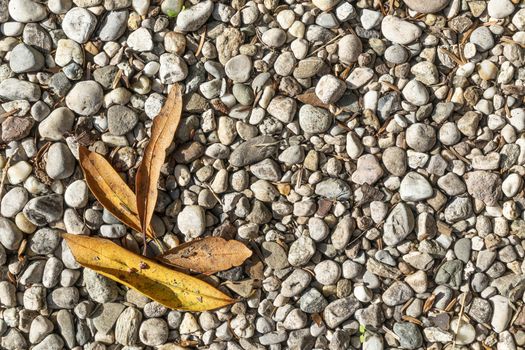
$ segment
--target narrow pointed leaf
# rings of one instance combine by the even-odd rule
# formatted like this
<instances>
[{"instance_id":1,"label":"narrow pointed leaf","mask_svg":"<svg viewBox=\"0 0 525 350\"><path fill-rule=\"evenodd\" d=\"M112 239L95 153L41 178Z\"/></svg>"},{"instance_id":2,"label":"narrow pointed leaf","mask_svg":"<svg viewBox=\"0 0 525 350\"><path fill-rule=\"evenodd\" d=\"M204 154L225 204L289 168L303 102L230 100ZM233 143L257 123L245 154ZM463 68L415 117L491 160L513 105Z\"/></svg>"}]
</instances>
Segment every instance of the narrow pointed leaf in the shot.
<instances>
[{"instance_id":1,"label":"narrow pointed leaf","mask_svg":"<svg viewBox=\"0 0 525 350\"><path fill-rule=\"evenodd\" d=\"M234 300L211 285L199 279L171 269L143 256L133 253L106 239L69 234L64 234L63 236L78 263L99 273L115 281L134 289L169 308L178 310L195 311L213 310L231 304Z\"/></svg>"},{"instance_id":2,"label":"narrow pointed leaf","mask_svg":"<svg viewBox=\"0 0 525 350\"><path fill-rule=\"evenodd\" d=\"M164 163L166 155L166 150L170 145L173 139L181 118L182 110L182 94L181 87L176 83L172 88L164 105L159 114L154 119L152 127L150 140L144 151L143 158L136 174L136 185L137 207L141 225L143 228L148 226L152 218L158 195L157 186L160 175L161 168Z\"/></svg>"},{"instance_id":3,"label":"narrow pointed leaf","mask_svg":"<svg viewBox=\"0 0 525 350\"><path fill-rule=\"evenodd\" d=\"M136 204L135 194L133 192L103 156L95 152L91 152L86 148L80 145L79 152L80 165L83 171L88 186L95 197L105 208L124 224L136 231L142 232ZM149 226L148 231L148 236L154 237L153 231Z\"/></svg>"},{"instance_id":4,"label":"narrow pointed leaf","mask_svg":"<svg viewBox=\"0 0 525 350\"><path fill-rule=\"evenodd\" d=\"M233 267L239 266L252 255L252 251L246 247L243 243L233 240L228 241L220 237L205 237L207 238L192 241L178 246L161 255L158 259L166 263L179 267L206 274L211 274L220 271L228 270Z\"/></svg>"}]
</instances>

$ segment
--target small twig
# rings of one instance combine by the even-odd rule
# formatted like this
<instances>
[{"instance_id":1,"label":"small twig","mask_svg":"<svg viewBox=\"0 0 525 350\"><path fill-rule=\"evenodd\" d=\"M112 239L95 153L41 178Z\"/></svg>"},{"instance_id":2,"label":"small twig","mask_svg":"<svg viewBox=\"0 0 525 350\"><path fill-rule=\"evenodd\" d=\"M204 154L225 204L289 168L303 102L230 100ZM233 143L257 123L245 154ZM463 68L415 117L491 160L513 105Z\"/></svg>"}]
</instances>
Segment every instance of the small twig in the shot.
<instances>
[{"instance_id":1,"label":"small twig","mask_svg":"<svg viewBox=\"0 0 525 350\"><path fill-rule=\"evenodd\" d=\"M455 331L453 343L452 348L452 350L455 350L456 346L456 340L459 329L461 325L466 300L467 292L466 292L464 293L463 293L461 306L458 320Z\"/></svg>"},{"instance_id":2,"label":"small twig","mask_svg":"<svg viewBox=\"0 0 525 350\"><path fill-rule=\"evenodd\" d=\"M207 26L205 26L200 38L199 45L196 51L195 56L196 57L198 57L202 50L203 46L205 42L205 40L207 33Z\"/></svg>"},{"instance_id":3,"label":"small twig","mask_svg":"<svg viewBox=\"0 0 525 350\"><path fill-rule=\"evenodd\" d=\"M0 114L0 119L9 117L14 115L20 111L22 109L20 108L16 108L6 112Z\"/></svg>"},{"instance_id":4,"label":"small twig","mask_svg":"<svg viewBox=\"0 0 525 350\"><path fill-rule=\"evenodd\" d=\"M1 199L3 194L4 184L5 186L5 181L7 177L7 171L10 165L10 162L12 158L12 156L8 156L7 160L2 173L2 177L0 183L0 201ZM16 151L15 152L16 154Z\"/></svg>"},{"instance_id":5,"label":"small twig","mask_svg":"<svg viewBox=\"0 0 525 350\"><path fill-rule=\"evenodd\" d=\"M341 37L342 37L344 33L341 33L335 36L335 37L324 44L322 45L318 48L309 54L308 57L310 57L312 56L327 46L331 44Z\"/></svg>"}]
</instances>

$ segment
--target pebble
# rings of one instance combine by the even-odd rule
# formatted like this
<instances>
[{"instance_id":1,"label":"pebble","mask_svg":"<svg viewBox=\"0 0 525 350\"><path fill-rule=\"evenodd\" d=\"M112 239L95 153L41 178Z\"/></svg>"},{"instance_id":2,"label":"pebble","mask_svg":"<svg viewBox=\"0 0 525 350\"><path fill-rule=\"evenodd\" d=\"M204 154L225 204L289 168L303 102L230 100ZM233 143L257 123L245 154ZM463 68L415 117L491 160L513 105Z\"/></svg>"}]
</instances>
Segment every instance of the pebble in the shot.
<instances>
[{"instance_id":1,"label":"pebble","mask_svg":"<svg viewBox=\"0 0 525 350\"><path fill-rule=\"evenodd\" d=\"M127 107L119 105L115 105L110 107L107 111L108 129L111 134L119 136L124 135L133 130L138 121L138 117L135 111Z\"/></svg>"},{"instance_id":2,"label":"pebble","mask_svg":"<svg viewBox=\"0 0 525 350\"><path fill-rule=\"evenodd\" d=\"M6 193L2 198L0 205L0 211L1 215L7 218L12 218L21 211L27 202L29 198L28 192L25 188L21 187L14 187Z\"/></svg>"},{"instance_id":3,"label":"pebble","mask_svg":"<svg viewBox=\"0 0 525 350\"><path fill-rule=\"evenodd\" d=\"M74 7L67 12L64 17L62 21L62 28L67 37L72 40L80 44L87 42L96 28L97 22L95 15L89 11L83 8L79 7Z\"/></svg>"},{"instance_id":4,"label":"pebble","mask_svg":"<svg viewBox=\"0 0 525 350\"><path fill-rule=\"evenodd\" d=\"M357 61L358 57L363 52L362 44L360 40L357 36L352 34L349 34L344 36L339 40L338 45L338 56L340 61L345 64L349 65Z\"/></svg>"},{"instance_id":5,"label":"pebble","mask_svg":"<svg viewBox=\"0 0 525 350\"><path fill-rule=\"evenodd\" d=\"M487 5L487 9L489 16L493 18L500 19L504 18L510 15L514 12L514 4L509 0L490 0Z\"/></svg>"},{"instance_id":6,"label":"pebble","mask_svg":"<svg viewBox=\"0 0 525 350\"><path fill-rule=\"evenodd\" d=\"M406 45L412 43L421 36L422 32L421 28L414 24L395 16L389 15L385 16L381 23L381 31L385 38L394 43L402 45Z\"/></svg>"},{"instance_id":7,"label":"pebble","mask_svg":"<svg viewBox=\"0 0 525 350\"><path fill-rule=\"evenodd\" d=\"M268 135L263 135L252 138L241 144L230 154L229 161L230 164L237 167L242 167L256 163L272 155L275 151L276 140L272 137Z\"/></svg>"},{"instance_id":8,"label":"pebble","mask_svg":"<svg viewBox=\"0 0 525 350\"><path fill-rule=\"evenodd\" d=\"M23 234L16 226L13 222L8 219L4 218L0 218L0 242L5 249L12 250L17 250L23 238Z\"/></svg>"},{"instance_id":9,"label":"pebble","mask_svg":"<svg viewBox=\"0 0 525 350\"><path fill-rule=\"evenodd\" d=\"M332 125L333 118L330 112L322 108L306 104L300 108L299 113L299 124L302 130L307 133L312 133L312 134L325 132Z\"/></svg>"},{"instance_id":10,"label":"pebble","mask_svg":"<svg viewBox=\"0 0 525 350\"><path fill-rule=\"evenodd\" d=\"M332 75L326 75L321 77L317 85L316 84L315 92L317 96L323 103L328 104L332 104L338 101L343 95L346 89L345 83Z\"/></svg>"},{"instance_id":11,"label":"pebble","mask_svg":"<svg viewBox=\"0 0 525 350\"><path fill-rule=\"evenodd\" d=\"M126 41L128 45L132 50L140 52L145 52L153 50L153 40L151 34L147 28L139 28L132 32L128 37Z\"/></svg>"},{"instance_id":12,"label":"pebble","mask_svg":"<svg viewBox=\"0 0 525 350\"><path fill-rule=\"evenodd\" d=\"M59 107L61 108L54 109L45 119L41 121L38 127L38 131L41 137L48 140L55 141L60 141L66 133L71 131L74 123L74 114L69 108L65 107Z\"/></svg>"},{"instance_id":13,"label":"pebble","mask_svg":"<svg viewBox=\"0 0 525 350\"><path fill-rule=\"evenodd\" d=\"M343 298L336 300L332 302L326 306L323 312L323 318L327 326L332 329L336 327L346 320L360 307L360 302L353 296Z\"/></svg>"},{"instance_id":14,"label":"pebble","mask_svg":"<svg viewBox=\"0 0 525 350\"><path fill-rule=\"evenodd\" d=\"M328 11L330 10L338 4L340 0L313 0L312 3L318 8L323 11Z\"/></svg>"},{"instance_id":15,"label":"pebble","mask_svg":"<svg viewBox=\"0 0 525 350\"><path fill-rule=\"evenodd\" d=\"M189 73L188 68L184 60L180 57L178 55L165 53L167 54L161 55L160 59L159 76L163 84L173 84L183 80L187 77Z\"/></svg>"},{"instance_id":16,"label":"pebble","mask_svg":"<svg viewBox=\"0 0 525 350\"><path fill-rule=\"evenodd\" d=\"M75 159L71 152L66 144L57 142L51 145L47 153L47 157L48 161L47 160L45 169L47 174L50 178L59 180L64 179L70 177L73 173L75 169Z\"/></svg>"},{"instance_id":17,"label":"pebble","mask_svg":"<svg viewBox=\"0 0 525 350\"><path fill-rule=\"evenodd\" d=\"M205 0L194 5L180 12L177 16L176 24L178 29L187 32L191 31L195 31L201 27L208 19L212 13L214 6L213 2L209 0Z\"/></svg>"},{"instance_id":18,"label":"pebble","mask_svg":"<svg viewBox=\"0 0 525 350\"><path fill-rule=\"evenodd\" d=\"M94 271L90 269L84 269L83 277L86 287L86 289L90 297L95 301L99 303L103 303L110 302L116 299L118 294L118 288L116 283L109 279L103 276L98 274Z\"/></svg>"},{"instance_id":19,"label":"pebble","mask_svg":"<svg viewBox=\"0 0 525 350\"><path fill-rule=\"evenodd\" d=\"M386 244L392 246L397 244L407 237L411 233L414 228L415 223L414 220L414 216L411 210L408 206L403 203L398 203L392 210L385 221L383 239Z\"/></svg>"},{"instance_id":20,"label":"pebble","mask_svg":"<svg viewBox=\"0 0 525 350\"><path fill-rule=\"evenodd\" d=\"M410 126L406 131L406 139L408 146L418 152L426 152L430 150L434 145L436 141L436 134L435 130L432 126L425 124L419 123L415 123Z\"/></svg>"},{"instance_id":21,"label":"pebble","mask_svg":"<svg viewBox=\"0 0 525 350\"><path fill-rule=\"evenodd\" d=\"M395 45L390 46L385 50L384 55L385 59L389 62L396 64L400 64L404 63L408 60L409 56L409 54L407 50L402 46L397 44L393 44Z\"/></svg>"},{"instance_id":22,"label":"pebble","mask_svg":"<svg viewBox=\"0 0 525 350\"><path fill-rule=\"evenodd\" d=\"M378 181L383 175L383 170L376 157L372 155L368 154L366 155L362 155L357 161L357 167L356 171L352 175L352 180L353 182L361 185L365 183L371 185Z\"/></svg>"},{"instance_id":23,"label":"pebble","mask_svg":"<svg viewBox=\"0 0 525 350\"><path fill-rule=\"evenodd\" d=\"M67 95L65 100L67 107L77 114L88 116L96 113L101 108L103 101L103 91L101 87L97 82L91 80L80 82L74 85Z\"/></svg>"},{"instance_id":24,"label":"pebble","mask_svg":"<svg viewBox=\"0 0 525 350\"><path fill-rule=\"evenodd\" d=\"M251 74L252 67L252 63L249 57L245 55L239 55L231 58L225 65L225 72L228 78L235 82L242 83L246 82L249 78Z\"/></svg>"},{"instance_id":25,"label":"pebble","mask_svg":"<svg viewBox=\"0 0 525 350\"><path fill-rule=\"evenodd\" d=\"M44 66L44 56L38 51L30 46L22 43L16 46L11 52L11 56L9 61L11 70L15 73L22 73L33 72L41 70Z\"/></svg>"},{"instance_id":26,"label":"pebble","mask_svg":"<svg viewBox=\"0 0 525 350\"><path fill-rule=\"evenodd\" d=\"M399 191L402 201L408 201L415 202L424 200L429 198L433 196L433 191L432 187L425 177L421 175L416 172L409 172L403 179L401 182Z\"/></svg>"},{"instance_id":27,"label":"pebble","mask_svg":"<svg viewBox=\"0 0 525 350\"><path fill-rule=\"evenodd\" d=\"M438 12L442 10L449 4L450 0L441 0L429 2L420 2L416 0L407 0L403 2L407 5L407 7L414 11L425 14L430 13L434 13Z\"/></svg>"},{"instance_id":28,"label":"pebble","mask_svg":"<svg viewBox=\"0 0 525 350\"><path fill-rule=\"evenodd\" d=\"M286 34L282 29L278 28L271 28L263 33L261 39L263 43L270 47L279 47L283 45L286 41Z\"/></svg>"},{"instance_id":29,"label":"pebble","mask_svg":"<svg viewBox=\"0 0 525 350\"><path fill-rule=\"evenodd\" d=\"M40 99L41 93L39 86L33 83L12 78L8 78L0 82L0 97L1 97L7 100L26 100L34 102Z\"/></svg>"},{"instance_id":30,"label":"pebble","mask_svg":"<svg viewBox=\"0 0 525 350\"><path fill-rule=\"evenodd\" d=\"M400 341L400 346L404 349L416 349L420 347L423 342L423 338L420 331L416 325L412 323L406 322L399 322L394 324L393 330L396 335L400 337L399 343Z\"/></svg>"},{"instance_id":31,"label":"pebble","mask_svg":"<svg viewBox=\"0 0 525 350\"><path fill-rule=\"evenodd\" d=\"M8 2L8 6L9 14L11 18L18 22L26 23L33 22L38 22L46 18L47 12L45 6L39 3L29 0L15 0Z\"/></svg>"},{"instance_id":32,"label":"pebble","mask_svg":"<svg viewBox=\"0 0 525 350\"><path fill-rule=\"evenodd\" d=\"M416 106L422 106L426 104L429 100L429 95L427 90L423 84L419 81L414 79L409 81L405 86L402 91L403 95L408 102Z\"/></svg>"},{"instance_id":33,"label":"pebble","mask_svg":"<svg viewBox=\"0 0 525 350\"><path fill-rule=\"evenodd\" d=\"M193 205L189 206L186 206L180 213L177 219L177 225L180 231L189 238L195 238L200 236L204 233L206 226L205 212L201 207Z\"/></svg>"},{"instance_id":34,"label":"pebble","mask_svg":"<svg viewBox=\"0 0 525 350\"><path fill-rule=\"evenodd\" d=\"M33 198L28 201L23 211L28 220L36 226L43 226L49 223L51 223L57 220L62 216L63 210L63 200L61 196L57 194L52 194Z\"/></svg>"},{"instance_id":35,"label":"pebble","mask_svg":"<svg viewBox=\"0 0 525 350\"><path fill-rule=\"evenodd\" d=\"M140 311L133 307L127 307L119 316L116 322L115 329L115 341L120 344L125 345L131 346L136 344L138 339L139 328L142 320L142 315Z\"/></svg>"},{"instance_id":36,"label":"pebble","mask_svg":"<svg viewBox=\"0 0 525 350\"><path fill-rule=\"evenodd\" d=\"M473 43L480 52L484 52L491 49L494 45L494 39L492 34L490 30L486 27L477 27L471 34L469 39L470 43Z\"/></svg>"},{"instance_id":37,"label":"pebble","mask_svg":"<svg viewBox=\"0 0 525 350\"><path fill-rule=\"evenodd\" d=\"M82 180L76 180L69 185L66 189L64 196L65 203L70 207L75 208L82 208L86 206L88 202L88 198L89 194L87 184Z\"/></svg>"},{"instance_id":38,"label":"pebble","mask_svg":"<svg viewBox=\"0 0 525 350\"><path fill-rule=\"evenodd\" d=\"M148 346L157 346L162 344L166 342L168 338L168 325L164 320L157 318L146 319L140 326L139 331L139 337L141 342Z\"/></svg>"},{"instance_id":39,"label":"pebble","mask_svg":"<svg viewBox=\"0 0 525 350\"><path fill-rule=\"evenodd\" d=\"M289 263L293 266L301 266L307 263L315 253L315 245L314 241L310 238L305 236L300 236L290 247L288 253L288 259Z\"/></svg>"}]
</instances>

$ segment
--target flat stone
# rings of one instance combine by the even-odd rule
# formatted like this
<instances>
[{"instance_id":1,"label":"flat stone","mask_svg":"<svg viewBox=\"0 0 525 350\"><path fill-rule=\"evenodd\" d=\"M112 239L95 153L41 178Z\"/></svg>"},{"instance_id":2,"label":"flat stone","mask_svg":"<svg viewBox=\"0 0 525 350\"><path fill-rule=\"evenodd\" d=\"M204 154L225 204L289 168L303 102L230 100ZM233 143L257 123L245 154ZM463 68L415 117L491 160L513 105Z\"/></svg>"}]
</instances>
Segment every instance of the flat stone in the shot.
<instances>
[{"instance_id":1,"label":"flat stone","mask_svg":"<svg viewBox=\"0 0 525 350\"><path fill-rule=\"evenodd\" d=\"M10 61L9 59L10 67L14 73L22 73L33 72L41 70L44 66L44 56L40 52L28 45L21 43L14 48L11 52Z\"/></svg>"},{"instance_id":2,"label":"flat stone","mask_svg":"<svg viewBox=\"0 0 525 350\"><path fill-rule=\"evenodd\" d=\"M277 143L273 137L266 135L262 135L253 138L239 145L231 154L229 160L230 164L237 167L241 167L253 164L258 162L273 155L276 150Z\"/></svg>"},{"instance_id":3,"label":"flat stone","mask_svg":"<svg viewBox=\"0 0 525 350\"><path fill-rule=\"evenodd\" d=\"M432 197L434 191L431 185L425 177L420 174L416 172L410 172L405 176L401 182L399 192L402 200L415 202L424 200Z\"/></svg>"},{"instance_id":4,"label":"flat stone","mask_svg":"<svg viewBox=\"0 0 525 350\"><path fill-rule=\"evenodd\" d=\"M9 14L15 21L25 23L34 22L38 22L46 18L47 14L46 7L43 5L37 2L29 0L13 0L8 3Z\"/></svg>"},{"instance_id":5,"label":"flat stone","mask_svg":"<svg viewBox=\"0 0 525 350\"><path fill-rule=\"evenodd\" d=\"M414 11L421 13L435 13L440 11L446 7L449 4L450 0L423 1L414 0L403 0L407 7Z\"/></svg>"},{"instance_id":6,"label":"flat stone","mask_svg":"<svg viewBox=\"0 0 525 350\"><path fill-rule=\"evenodd\" d=\"M356 171L352 175L352 180L353 182L361 185L365 183L372 185L380 179L383 175L383 170L379 162L375 156L370 154L367 154L360 157L357 162L357 167Z\"/></svg>"},{"instance_id":7,"label":"flat stone","mask_svg":"<svg viewBox=\"0 0 525 350\"><path fill-rule=\"evenodd\" d=\"M36 84L29 82L20 80L13 78L9 78L0 82L0 97L9 100L27 100L31 102L37 102L41 95L40 87Z\"/></svg>"},{"instance_id":8,"label":"flat stone","mask_svg":"<svg viewBox=\"0 0 525 350\"><path fill-rule=\"evenodd\" d=\"M314 133L312 134L322 133L328 130L332 124L333 119L332 115L328 110L310 105L306 104L300 108L299 113L299 124L302 130L307 133Z\"/></svg>"},{"instance_id":9,"label":"flat stone","mask_svg":"<svg viewBox=\"0 0 525 350\"><path fill-rule=\"evenodd\" d=\"M103 91L100 85L94 81L91 80L87 81L83 81L75 84L66 97L66 106L78 114L87 116L95 114L101 108L103 101Z\"/></svg>"},{"instance_id":10,"label":"flat stone","mask_svg":"<svg viewBox=\"0 0 525 350\"><path fill-rule=\"evenodd\" d=\"M62 28L67 37L71 39L80 44L82 44L88 41L94 31L97 24L97 20L94 14L87 10L83 8L78 7L74 7L66 13L62 21Z\"/></svg>"},{"instance_id":11,"label":"flat stone","mask_svg":"<svg viewBox=\"0 0 525 350\"><path fill-rule=\"evenodd\" d=\"M384 226L383 240L387 245L391 246L395 246L410 234L414 228L415 223L413 214L411 210L407 205L403 203L398 203L392 210L386 220Z\"/></svg>"},{"instance_id":12,"label":"flat stone","mask_svg":"<svg viewBox=\"0 0 525 350\"><path fill-rule=\"evenodd\" d=\"M389 15L382 20L381 31L385 38L393 42L398 44L405 45L409 44L413 42L420 37L422 33L422 29L418 26L414 24L395 16Z\"/></svg>"},{"instance_id":13,"label":"flat stone","mask_svg":"<svg viewBox=\"0 0 525 350\"><path fill-rule=\"evenodd\" d=\"M323 312L323 318L326 324L330 328L335 328L352 316L357 309L361 306L360 302L353 296L348 297L336 300L327 305Z\"/></svg>"},{"instance_id":14,"label":"flat stone","mask_svg":"<svg viewBox=\"0 0 525 350\"><path fill-rule=\"evenodd\" d=\"M201 27L208 19L212 13L214 6L213 1L207 0L198 3L180 12L177 16L176 24L178 29L188 32L195 31Z\"/></svg>"},{"instance_id":15,"label":"flat stone","mask_svg":"<svg viewBox=\"0 0 525 350\"><path fill-rule=\"evenodd\" d=\"M351 187L344 181L340 179L334 179L330 178L325 180L324 180L317 184L315 190L315 194L316 194L322 197L341 200L348 199L351 197L352 193Z\"/></svg>"}]
</instances>

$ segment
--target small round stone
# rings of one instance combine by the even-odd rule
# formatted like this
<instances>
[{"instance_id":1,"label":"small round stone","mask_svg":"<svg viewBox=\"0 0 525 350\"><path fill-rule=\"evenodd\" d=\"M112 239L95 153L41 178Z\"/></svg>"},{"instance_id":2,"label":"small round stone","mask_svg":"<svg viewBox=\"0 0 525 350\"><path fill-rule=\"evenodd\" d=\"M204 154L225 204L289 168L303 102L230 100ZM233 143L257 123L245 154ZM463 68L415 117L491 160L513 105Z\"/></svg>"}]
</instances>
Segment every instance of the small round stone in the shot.
<instances>
[{"instance_id":1,"label":"small round stone","mask_svg":"<svg viewBox=\"0 0 525 350\"><path fill-rule=\"evenodd\" d=\"M88 189L86 183L82 180L76 180L67 187L64 195L65 203L69 206L73 208L82 208L86 206L88 202Z\"/></svg>"},{"instance_id":2,"label":"small round stone","mask_svg":"<svg viewBox=\"0 0 525 350\"><path fill-rule=\"evenodd\" d=\"M99 110L102 105L104 96L103 95L103 91L100 85L96 81L83 81L75 84L66 97L66 106L78 114L87 116L95 114Z\"/></svg>"},{"instance_id":3,"label":"small round stone","mask_svg":"<svg viewBox=\"0 0 525 350\"><path fill-rule=\"evenodd\" d=\"M449 4L450 0L423 1L413 0L403 0L407 7L414 11L421 13L435 13L440 11L446 7Z\"/></svg>"},{"instance_id":4,"label":"small round stone","mask_svg":"<svg viewBox=\"0 0 525 350\"><path fill-rule=\"evenodd\" d=\"M83 8L79 7L74 7L66 13L63 19L62 24L62 28L67 37L71 39L80 44L87 42L91 35L94 31L97 24L97 21L95 15L89 11Z\"/></svg>"},{"instance_id":5,"label":"small round stone","mask_svg":"<svg viewBox=\"0 0 525 350\"><path fill-rule=\"evenodd\" d=\"M168 327L167 323L163 319L157 318L146 319L140 326L139 331L139 337L141 342L148 346L158 346L163 344L167 341L168 337Z\"/></svg>"},{"instance_id":6,"label":"small round stone","mask_svg":"<svg viewBox=\"0 0 525 350\"><path fill-rule=\"evenodd\" d=\"M264 32L261 39L263 43L269 46L270 47L279 47L283 45L285 43L286 39L286 33L281 29L277 28L273 28Z\"/></svg>"},{"instance_id":7,"label":"small round stone","mask_svg":"<svg viewBox=\"0 0 525 350\"><path fill-rule=\"evenodd\" d=\"M233 57L226 63L225 68L225 72L228 77L235 82L242 83L247 81L251 75L252 65L251 59L245 55L239 55L234 57Z\"/></svg>"},{"instance_id":8,"label":"small round stone","mask_svg":"<svg viewBox=\"0 0 525 350\"><path fill-rule=\"evenodd\" d=\"M343 63L347 65L351 64L357 61L358 57L362 52L362 45L361 41L357 36L352 34L348 34L341 38L338 43L338 52L339 60Z\"/></svg>"},{"instance_id":9,"label":"small round stone","mask_svg":"<svg viewBox=\"0 0 525 350\"><path fill-rule=\"evenodd\" d=\"M329 260L324 260L316 265L314 271L316 280L320 283L324 285L332 285L336 283L339 279L341 275L341 270L340 266L336 262Z\"/></svg>"},{"instance_id":10,"label":"small round stone","mask_svg":"<svg viewBox=\"0 0 525 350\"><path fill-rule=\"evenodd\" d=\"M425 124L419 123L415 123L410 126L406 131L406 141L409 147L419 152L426 152L430 150L434 145L436 141L436 135L435 130L432 126Z\"/></svg>"}]
</instances>

